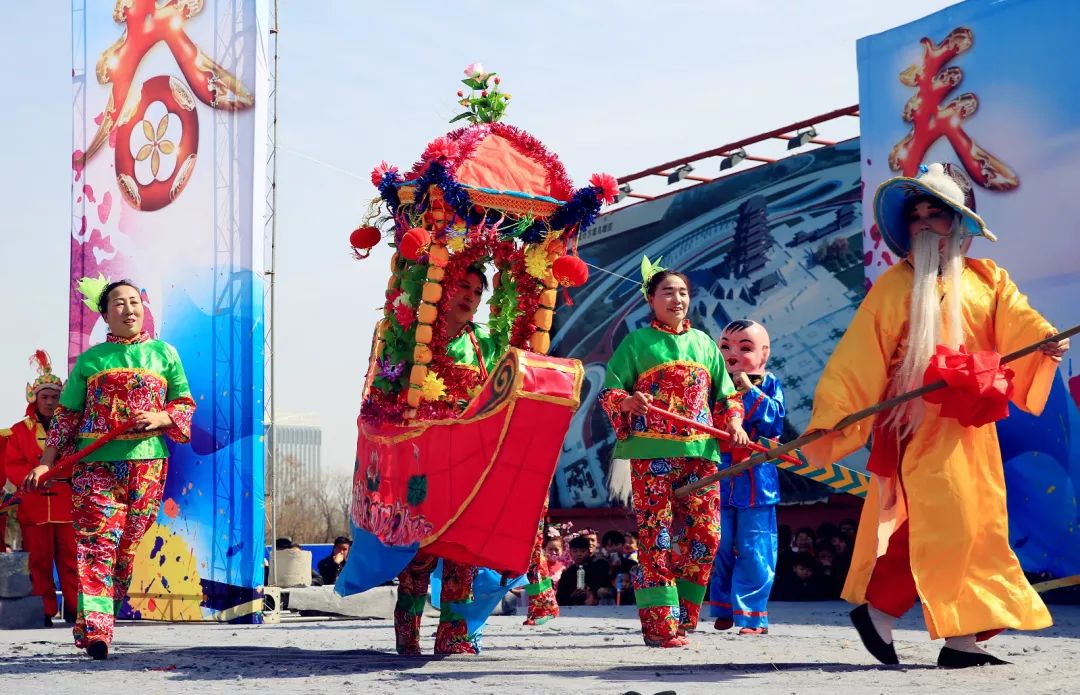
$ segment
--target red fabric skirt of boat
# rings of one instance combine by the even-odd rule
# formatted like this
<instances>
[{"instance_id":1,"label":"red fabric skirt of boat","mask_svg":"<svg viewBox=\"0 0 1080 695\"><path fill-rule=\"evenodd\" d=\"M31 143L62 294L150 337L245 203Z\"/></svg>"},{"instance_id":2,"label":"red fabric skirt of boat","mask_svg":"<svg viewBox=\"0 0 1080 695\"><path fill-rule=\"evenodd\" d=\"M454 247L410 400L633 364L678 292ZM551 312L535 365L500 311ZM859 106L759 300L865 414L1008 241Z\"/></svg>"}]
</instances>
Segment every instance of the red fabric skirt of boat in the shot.
<instances>
[{"instance_id":1,"label":"red fabric skirt of boat","mask_svg":"<svg viewBox=\"0 0 1080 695\"><path fill-rule=\"evenodd\" d=\"M353 524L375 535L388 546L409 546L419 542L421 551L454 561L517 574L527 571L537 526L569 425L579 401L584 371L579 361L511 349L489 376L487 382L459 418L415 423L408 426L372 426L358 420L360 429L351 513Z\"/></svg>"}]
</instances>

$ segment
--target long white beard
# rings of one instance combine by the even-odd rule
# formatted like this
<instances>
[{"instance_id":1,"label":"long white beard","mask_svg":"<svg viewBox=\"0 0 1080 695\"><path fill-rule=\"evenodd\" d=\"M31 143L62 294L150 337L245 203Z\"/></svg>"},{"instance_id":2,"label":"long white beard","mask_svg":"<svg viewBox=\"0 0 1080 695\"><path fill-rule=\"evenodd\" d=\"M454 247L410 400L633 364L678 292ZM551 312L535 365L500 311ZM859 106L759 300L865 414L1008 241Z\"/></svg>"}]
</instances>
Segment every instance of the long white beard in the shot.
<instances>
[{"instance_id":1,"label":"long white beard","mask_svg":"<svg viewBox=\"0 0 1080 695\"><path fill-rule=\"evenodd\" d=\"M963 236L958 224L954 224L944 256L940 253L937 235L926 232L914 235L912 247L913 282L910 302L906 352L900 365L892 379L888 395L890 397L921 387L924 373L939 343L955 349L964 343L964 329L962 321L962 273L964 265L962 248ZM909 437L920 423L924 412L922 399L914 399L893 409L885 422L896 430L901 439ZM939 276L944 289L944 300L939 292Z\"/></svg>"}]
</instances>

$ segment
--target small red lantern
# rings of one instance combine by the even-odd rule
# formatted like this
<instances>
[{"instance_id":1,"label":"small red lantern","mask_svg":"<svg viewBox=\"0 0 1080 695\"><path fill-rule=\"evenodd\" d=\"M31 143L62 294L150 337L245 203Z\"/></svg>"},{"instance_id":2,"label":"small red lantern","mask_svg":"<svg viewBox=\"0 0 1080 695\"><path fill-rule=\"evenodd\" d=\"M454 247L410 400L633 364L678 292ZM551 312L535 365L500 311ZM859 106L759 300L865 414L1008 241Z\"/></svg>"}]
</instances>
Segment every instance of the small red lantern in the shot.
<instances>
[{"instance_id":1,"label":"small red lantern","mask_svg":"<svg viewBox=\"0 0 1080 695\"><path fill-rule=\"evenodd\" d=\"M568 287L577 287L586 283L588 279L589 273L587 265L577 256L561 256L554 261L552 265L552 273L556 280L562 285Z\"/></svg>"},{"instance_id":2,"label":"small red lantern","mask_svg":"<svg viewBox=\"0 0 1080 695\"><path fill-rule=\"evenodd\" d=\"M408 230L403 236L398 246L399 253L405 258L412 261L417 261L427 250L431 242L431 237L427 230L420 227L415 227Z\"/></svg>"},{"instance_id":3,"label":"small red lantern","mask_svg":"<svg viewBox=\"0 0 1080 695\"><path fill-rule=\"evenodd\" d=\"M363 259L367 257L374 246L378 244L381 239L381 233L378 228L371 226L361 226L351 232L349 239L350 243L354 250L354 254L357 259Z\"/></svg>"}]
</instances>

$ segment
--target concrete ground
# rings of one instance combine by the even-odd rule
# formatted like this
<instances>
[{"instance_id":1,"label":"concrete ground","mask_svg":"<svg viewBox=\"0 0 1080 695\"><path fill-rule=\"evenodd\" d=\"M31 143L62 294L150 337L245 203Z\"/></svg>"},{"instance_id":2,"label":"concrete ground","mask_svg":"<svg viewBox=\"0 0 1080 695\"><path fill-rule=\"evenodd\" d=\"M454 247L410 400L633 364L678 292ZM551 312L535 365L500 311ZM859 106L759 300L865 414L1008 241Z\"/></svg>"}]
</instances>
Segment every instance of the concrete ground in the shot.
<instances>
[{"instance_id":1,"label":"concrete ground","mask_svg":"<svg viewBox=\"0 0 1080 695\"><path fill-rule=\"evenodd\" d=\"M402 658L395 655L392 625L388 620L289 620L278 625L252 626L201 624L124 623L119 626L112 659L95 663L72 646L67 628L0 632L0 693L31 695L38 693L120 694L229 692L292 693L510 693L514 695L549 693L700 693L731 685L769 693L886 693L919 690L930 692L1075 692L1080 673L1080 606L1052 606L1056 626L1035 634L1006 633L990 641L991 652L1015 664L955 671L938 670L933 666L941 643L930 643L916 610L903 622L896 638L901 667L881 667L864 651L848 621L845 603L777 603L771 605L772 633L761 637L714 631L709 623L693 636L690 648L669 650L648 649L642 645L633 608L600 607L564 609L564 616L543 627L522 627L521 616L493 616L486 631L483 654L476 656ZM432 648L434 621L426 618L422 646L428 653Z\"/></svg>"}]
</instances>

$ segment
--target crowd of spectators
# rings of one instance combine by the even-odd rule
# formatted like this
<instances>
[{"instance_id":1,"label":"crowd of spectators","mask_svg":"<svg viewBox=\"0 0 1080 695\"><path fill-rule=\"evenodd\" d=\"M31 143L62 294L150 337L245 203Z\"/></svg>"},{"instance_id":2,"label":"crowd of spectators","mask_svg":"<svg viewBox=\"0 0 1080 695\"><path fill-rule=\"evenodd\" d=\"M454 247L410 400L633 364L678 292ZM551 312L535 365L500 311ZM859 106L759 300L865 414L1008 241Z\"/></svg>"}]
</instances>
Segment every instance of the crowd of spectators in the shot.
<instances>
[{"instance_id":1,"label":"crowd of spectators","mask_svg":"<svg viewBox=\"0 0 1080 695\"><path fill-rule=\"evenodd\" d=\"M783 525L778 528L778 554L776 570L776 577L770 599L781 601L808 601L838 599L849 569L857 524L852 520L844 520L839 525L828 522L821 524L816 531L809 527L801 527L793 535L790 527Z\"/></svg>"},{"instance_id":2,"label":"crowd of spectators","mask_svg":"<svg viewBox=\"0 0 1080 695\"><path fill-rule=\"evenodd\" d=\"M585 529L572 533L550 525L546 530L543 560L555 587L559 605L575 605L634 604L634 595L629 572L637 562L637 534L633 532L608 531L601 538L596 531ZM847 519L837 524L826 522L816 528L802 527L793 533L788 525L778 527L778 552L775 581L770 599L780 601L813 601L838 599L847 576L857 525L854 520Z\"/></svg>"},{"instance_id":3,"label":"crowd of spectators","mask_svg":"<svg viewBox=\"0 0 1080 695\"><path fill-rule=\"evenodd\" d=\"M637 564L637 535L633 532L625 534L616 530L608 531L601 539L596 531L589 528L562 538L558 527L549 527L545 534L544 560L556 589L557 602L561 605L588 605L633 604L634 600L629 571Z\"/></svg>"},{"instance_id":4,"label":"crowd of spectators","mask_svg":"<svg viewBox=\"0 0 1080 695\"><path fill-rule=\"evenodd\" d=\"M633 605L635 601L630 572L637 563L638 539L636 532L608 531L601 536L594 530L588 528L573 532L568 528L552 525L546 528L542 560L556 590L559 605ZM856 528L856 521L846 519L838 524L827 522L817 528L801 527L794 534L788 525L778 526L778 552L775 581L770 599L780 601L813 601L838 599L850 564ZM348 557L351 540L344 536L336 539L333 548L312 573L312 585L334 585ZM283 538L276 542L276 550L300 549L291 539Z\"/></svg>"}]
</instances>

